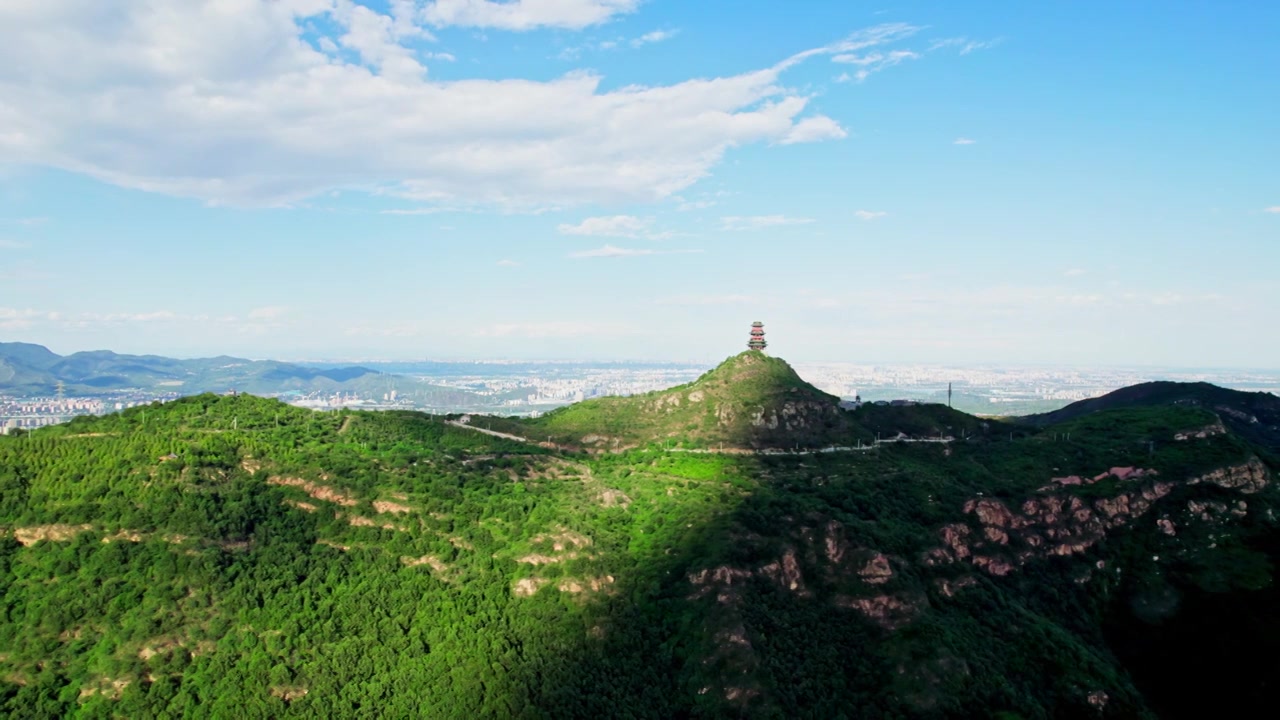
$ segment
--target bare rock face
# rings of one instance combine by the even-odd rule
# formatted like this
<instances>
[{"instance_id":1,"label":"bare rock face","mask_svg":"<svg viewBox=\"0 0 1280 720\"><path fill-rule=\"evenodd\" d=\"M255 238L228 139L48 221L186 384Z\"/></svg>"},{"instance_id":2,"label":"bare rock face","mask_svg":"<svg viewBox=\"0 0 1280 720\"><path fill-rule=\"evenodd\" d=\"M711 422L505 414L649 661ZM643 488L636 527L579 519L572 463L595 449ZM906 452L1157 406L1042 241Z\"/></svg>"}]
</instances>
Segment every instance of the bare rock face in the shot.
<instances>
[{"instance_id":1,"label":"bare rock face","mask_svg":"<svg viewBox=\"0 0 1280 720\"><path fill-rule=\"evenodd\" d=\"M888 557L881 553L875 553L871 559L858 571L858 575L866 582L870 584L882 584L888 582L893 576L893 571L890 565Z\"/></svg>"},{"instance_id":2,"label":"bare rock face","mask_svg":"<svg viewBox=\"0 0 1280 720\"><path fill-rule=\"evenodd\" d=\"M547 580L536 578L524 578L515 583L512 590L513 594L517 596L527 597L535 594L541 586L545 584Z\"/></svg>"},{"instance_id":3,"label":"bare rock face","mask_svg":"<svg viewBox=\"0 0 1280 720\"><path fill-rule=\"evenodd\" d=\"M834 600L837 606L856 610L885 630L895 630L911 622L928 605L922 596L905 593L900 593L895 595L884 595L856 598L845 596L839 596Z\"/></svg>"},{"instance_id":4,"label":"bare rock face","mask_svg":"<svg viewBox=\"0 0 1280 720\"><path fill-rule=\"evenodd\" d=\"M1221 420L1198 429L1185 431L1175 434L1174 441L1186 441L1194 439L1203 439L1217 435L1225 434L1227 431Z\"/></svg>"},{"instance_id":5,"label":"bare rock face","mask_svg":"<svg viewBox=\"0 0 1280 720\"><path fill-rule=\"evenodd\" d=\"M962 589L977 585L977 579L971 575L966 575L954 580L942 579L935 580L935 585L941 594L948 598L953 597Z\"/></svg>"},{"instance_id":6,"label":"bare rock face","mask_svg":"<svg viewBox=\"0 0 1280 720\"><path fill-rule=\"evenodd\" d=\"M1192 485L1202 482L1215 484L1228 489L1237 489L1243 493L1250 494L1255 493L1267 487L1269 480L1269 474L1265 465L1255 458L1243 464L1218 469L1192 479L1187 482Z\"/></svg>"},{"instance_id":7,"label":"bare rock face","mask_svg":"<svg viewBox=\"0 0 1280 720\"><path fill-rule=\"evenodd\" d=\"M760 568L760 574L771 579L780 586L785 588L802 596L809 596L809 592L805 587L797 559L795 548L788 548L781 558Z\"/></svg>"},{"instance_id":8,"label":"bare rock face","mask_svg":"<svg viewBox=\"0 0 1280 720\"><path fill-rule=\"evenodd\" d=\"M839 565L849 547L844 535L843 527L834 521L828 521L824 529L824 553L828 563Z\"/></svg>"},{"instance_id":9,"label":"bare rock face","mask_svg":"<svg viewBox=\"0 0 1280 720\"><path fill-rule=\"evenodd\" d=\"M940 545L925 553L923 561L927 566L967 561L992 575L1003 576L1037 557L1074 555L1084 552L1101 540L1109 531L1126 525L1149 511L1154 504L1171 493L1178 486L1175 482L1155 479L1155 471L1132 467L1113 467L1089 480L1074 476L1053 479L1057 487L1092 484L1108 478L1134 483L1133 487L1114 496L1087 502L1079 497L1050 494L1025 500L1014 510L1001 501L989 498L975 498L965 502L962 510L976 520L978 532L968 524L952 523L938 529ZM1255 493L1266 487L1269 481L1267 468L1257 458L1247 462L1219 469L1188 480L1186 484L1210 483L1244 493ZM1228 516L1240 517L1247 513L1247 505L1242 501L1232 508L1222 502L1191 502L1187 508L1193 516L1205 521ZM1170 519L1162 518L1156 524L1163 534L1174 536L1178 529ZM1055 489L1055 484L1040 489L1046 493Z\"/></svg>"}]
</instances>

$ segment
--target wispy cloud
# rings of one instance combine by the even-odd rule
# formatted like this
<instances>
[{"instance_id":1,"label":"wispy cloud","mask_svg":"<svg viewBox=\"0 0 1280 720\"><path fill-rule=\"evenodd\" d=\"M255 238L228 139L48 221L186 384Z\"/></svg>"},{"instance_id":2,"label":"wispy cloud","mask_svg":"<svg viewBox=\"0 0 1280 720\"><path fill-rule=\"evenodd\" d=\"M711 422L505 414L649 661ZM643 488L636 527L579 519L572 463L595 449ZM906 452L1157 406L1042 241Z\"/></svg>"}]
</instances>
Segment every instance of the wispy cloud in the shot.
<instances>
[{"instance_id":1,"label":"wispy cloud","mask_svg":"<svg viewBox=\"0 0 1280 720\"><path fill-rule=\"evenodd\" d=\"M501 267L518 267L521 263L514 260L508 259L500 259L496 264Z\"/></svg>"},{"instance_id":2,"label":"wispy cloud","mask_svg":"<svg viewBox=\"0 0 1280 720\"><path fill-rule=\"evenodd\" d=\"M1264 212L1269 213L1276 214L1280 214L1280 205L1272 206L1264 209Z\"/></svg>"},{"instance_id":3,"label":"wispy cloud","mask_svg":"<svg viewBox=\"0 0 1280 720\"><path fill-rule=\"evenodd\" d=\"M854 212L855 216L862 220L867 221L873 220L887 216L889 214L884 211L877 211L861 210L861 209Z\"/></svg>"},{"instance_id":4,"label":"wispy cloud","mask_svg":"<svg viewBox=\"0 0 1280 720\"><path fill-rule=\"evenodd\" d=\"M348 336L359 337L393 337L404 338L418 336L424 334L423 328L415 325L401 324L386 326L352 326L345 329L344 334Z\"/></svg>"},{"instance_id":5,"label":"wispy cloud","mask_svg":"<svg viewBox=\"0 0 1280 720\"><path fill-rule=\"evenodd\" d=\"M633 334L638 331L634 326L583 322L563 321L504 323L481 328L474 332L475 336L503 338L511 337L538 338L567 338L588 336Z\"/></svg>"},{"instance_id":6,"label":"wispy cloud","mask_svg":"<svg viewBox=\"0 0 1280 720\"><path fill-rule=\"evenodd\" d=\"M701 253L702 250L694 249L660 250L648 248L624 248L606 244L602 247L594 249L569 253L570 258L612 258L641 256Z\"/></svg>"},{"instance_id":7,"label":"wispy cloud","mask_svg":"<svg viewBox=\"0 0 1280 720\"><path fill-rule=\"evenodd\" d=\"M57 313L36 310L31 308L22 308L0 307L0 329L9 330L26 330L38 322L57 319Z\"/></svg>"},{"instance_id":8,"label":"wispy cloud","mask_svg":"<svg viewBox=\"0 0 1280 720\"><path fill-rule=\"evenodd\" d=\"M887 52L881 52L877 51L863 54L853 53L841 53L832 57L832 62L853 65L858 68L851 77L846 73L840 78L846 78L861 82L874 73L897 65L907 60L919 59L921 55L913 51L905 50L896 50Z\"/></svg>"},{"instance_id":9,"label":"wispy cloud","mask_svg":"<svg viewBox=\"0 0 1280 720\"><path fill-rule=\"evenodd\" d=\"M990 48L995 46L1002 41L998 38L993 40L983 41L971 40L965 37L956 37L937 40L932 43L929 48L929 52L947 48L957 48L960 55L966 55L972 52Z\"/></svg>"},{"instance_id":10,"label":"wispy cloud","mask_svg":"<svg viewBox=\"0 0 1280 720\"><path fill-rule=\"evenodd\" d=\"M247 315L248 319L257 321L270 320L277 320L281 318L289 312L289 308L285 306L265 306L250 310Z\"/></svg>"},{"instance_id":11,"label":"wispy cloud","mask_svg":"<svg viewBox=\"0 0 1280 720\"><path fill-rule=\"evenodd\" d=\"M407 216L431 215L450 211L450 208L438 207L430 207L426 208L394 209L381 210L379 214L388 215Z\"/></svg>"},{"instance_id":12,"label":"wispy cloud","mask_svg":"<svg viewBox=\"0 0 1280 720\"><path fill-rule=\"evenodd\" d=\"M543 0L430 0L420 11L428 23L438 27L455 26L498 29L512 31L527 31L545 27L580 29L610 21L615 15L631 13L636 10L642 0L561 0L550 2Z\"/></svg>"},{"instance_id":13,"label":"wispy cloud","mask_svg":"<svg viewBox=\"0 0 1280 720\"><path fill-rule=\"evenodd\" d=\"M678 295L658 298L655 303L661 305L697 306L712 306L750 304L758 302L759 298L743 294L721 294L719 295Z\"/></svg>"},{"instance_id":14,"label":"wispy cloud","mask_svg":"<svg viewBox=\"0 0 1280 720\"><path fill-rule=\"evenodd\" d=\"M24 249L30 247L29 243L22 241L0 238L0 249Z\"/></svg>"},{"instance_id":15,"label":"wispy cloud","mask_svg":"<svg viewBox=\"0 0 1280 720\"><path fill-rule=\"evenodd\" d=\"M707 199L689 200L678 196L672 199L678 201L677 210L682 211L689 211L709 208L717 204L716 201Z\"/></svg>"},{"instance_id":16,"label":"wispy cloud","mask_svg":"<svg viewBox=\"0 0 1280 720\"><path fill-rule=\"evenodd\" d=\"M560 224L557 228L558 232L565 235L636 238L641 237L653 237L651 230L654 220L648 217L644 218L630 215L589 217L576 224Z\"/></svg>"},{"instance_id":17,"label":"wispy cloud","mask_svg":"<svg viewBox=\"0 0 1280 720\"><path fill-rule=\"evenodd\" d=\"M670 39L678 34L679 30L657 30L645 34L631 40L630 43L631 47L636 48L649 44L661 42Z\"/></svg>"},{"instance_id":18,"label":"wispy cloud","mask_svg":"<svg viewBox=\"0 0 1280 720\"><path fill-rule=\"evenodd\" d=\"M740 216L726 216L721 218L721 229L727 231L756 230L766 228L813 223L813 218L792 217L774 214L774 215Z\"/></svg>"},{"instance_id":19,"label":"wispy cloud","mask_svg":"<svg viewBox=\"0 0 1280 720\"><path fill-rule=\"evenodd\" d=\"M0 307L0 329L27 329L37 325L57 327L66 330L88 330L129 325L164 327L212 323L225 328L230 327L237 331L258 334L282 327L282 320L287 311L282 305L252 309L243 316L229 315L217 317L204 313L184 313L166 309L142 311L86 312L67 313L27 308Z\"/></svg>"},{"instance_id":20,"label":"wispy cloud","mask_svg":"<svg viewBox=\"0 0 1280 720\"><path fill-rule=\"evenodd\" d=\"M826 116L816 116L801 120L792 128L790 132L778 142L782 145L788 145L798 143L816 142L825 140L842 139L847 137L847 133L837 122Z\"/></svg>"},{"instance_id":21,"label":"wispy cloud","mask_svg":"<svg viewBox=\"0 0 1280 720\"><path fill-rule=\"evenodd\" d=\"M1087 274L1087 270L1080 268L1072 268L1064 271L1063 275L1066 277L1079 277Z\"/></svg>"},{"instance_id":22,"label":"wispy cloud","mask_svg":"<svg viewBox=\"0 0 1280 720\"><path fill-rule=\"evenodd\" d=\"M959 137L953 141L953 145L969 145L976 144L976 140L965 137Z\"/></svg>"}]
</instances>

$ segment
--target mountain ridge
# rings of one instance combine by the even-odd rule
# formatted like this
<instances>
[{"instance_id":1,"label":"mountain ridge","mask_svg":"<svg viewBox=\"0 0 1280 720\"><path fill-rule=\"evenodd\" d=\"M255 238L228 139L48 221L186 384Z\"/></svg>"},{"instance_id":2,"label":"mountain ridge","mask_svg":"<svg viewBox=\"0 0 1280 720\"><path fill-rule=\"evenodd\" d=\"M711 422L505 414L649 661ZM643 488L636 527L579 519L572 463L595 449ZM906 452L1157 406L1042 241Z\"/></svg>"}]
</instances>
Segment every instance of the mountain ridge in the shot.
<instances>
[{"instance_id":1,"label":"mountain ridge","mask_svg":"<svg viewBox=\"0 0 1280 720\"><path fill-rule=\"evenodd\" d=\"M1239 391L1203 382L1188 383L1167 381L1156 381L1125 387L1095 398L1078 401L1058 410L1015 418L1019 422L1042 427L1070 420L1100 411L1124 408L1180 405L1205 408L1218 414L1222 421L1235 432L1268 449L1273 453L1280 454L1280 397L1269 393Z\"/></svg>"},{"instance_id":2,"label":"mountain ridge","mask_svg":"<svg viewBox=\"0 0 1280 720\"><path fill-rule=\"evenodd\" d=\"M839 407L839 398L820 390L802 379L787 362L759 351L749 350L729 358L690 383L639 395L591 399L562 408L524 423L535 436L546 435L571 445L616 450L672 441L687 449L720 447L737 449L804 448L849 444L875 438L853 421L847 411Z\"/></svg>"},{"instance_id":3,"label":"mountain ridge","mask_svg":"<svg viewBox=\"0 0 1280 720\"><path fill-rule=\"evenodd\" d=\"M89 395L128 389L194 393L211 391L222 392L235 389L250 392L306 391L338 388L344 383L365 378L372 380L391 377L370 369L356 366L317 369L280 361L243 359L224 355L205 358L178 359L154 355L129 355L107 350L81 351L64 356L54 353L43 346L29 343L0 343L0 391L33 395L52 395L61 382L68 393Z\"/></svg>"}]
</instances>

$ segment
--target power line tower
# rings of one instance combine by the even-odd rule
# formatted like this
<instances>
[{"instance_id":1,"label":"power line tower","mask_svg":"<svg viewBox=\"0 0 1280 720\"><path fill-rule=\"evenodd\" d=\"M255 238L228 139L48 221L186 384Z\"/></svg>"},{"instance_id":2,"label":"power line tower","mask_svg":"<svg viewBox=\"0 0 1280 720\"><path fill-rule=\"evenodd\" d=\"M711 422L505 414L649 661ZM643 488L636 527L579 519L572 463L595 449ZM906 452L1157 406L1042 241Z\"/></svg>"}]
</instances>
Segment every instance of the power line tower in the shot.
<instances>
[{"instance_id":1,"label":"power line tower","mask_svg":"<svg viewBox=\"0 0 1280 720\"><path fill-rule=\"evenodd\" d=\"M59 402L65 399L65 383L59 379L56 384L56 397Z\"/></svg>"}]
</instances>

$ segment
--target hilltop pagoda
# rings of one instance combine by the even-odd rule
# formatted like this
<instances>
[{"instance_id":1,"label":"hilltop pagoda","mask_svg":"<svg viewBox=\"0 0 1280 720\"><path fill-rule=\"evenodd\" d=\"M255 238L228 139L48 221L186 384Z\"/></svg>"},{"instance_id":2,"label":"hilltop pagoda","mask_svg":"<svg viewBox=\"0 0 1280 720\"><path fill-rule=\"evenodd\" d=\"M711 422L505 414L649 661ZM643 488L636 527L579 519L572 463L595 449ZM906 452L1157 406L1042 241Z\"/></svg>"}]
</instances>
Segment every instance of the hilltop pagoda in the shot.
<instances>
[{"instance_id":1,"label":"hilltop pagoda","mask_svg":"<svg viewBox=\"0 0 1280 720\"><path fill-rule=\"evenodd\" d=\"M767 343L764 338L763 322L757 321L752 323L752 328L750 332L750 339L747 345L750 350L758 351L762 351L767 347Z\"/></svg>"}]
</instances>

